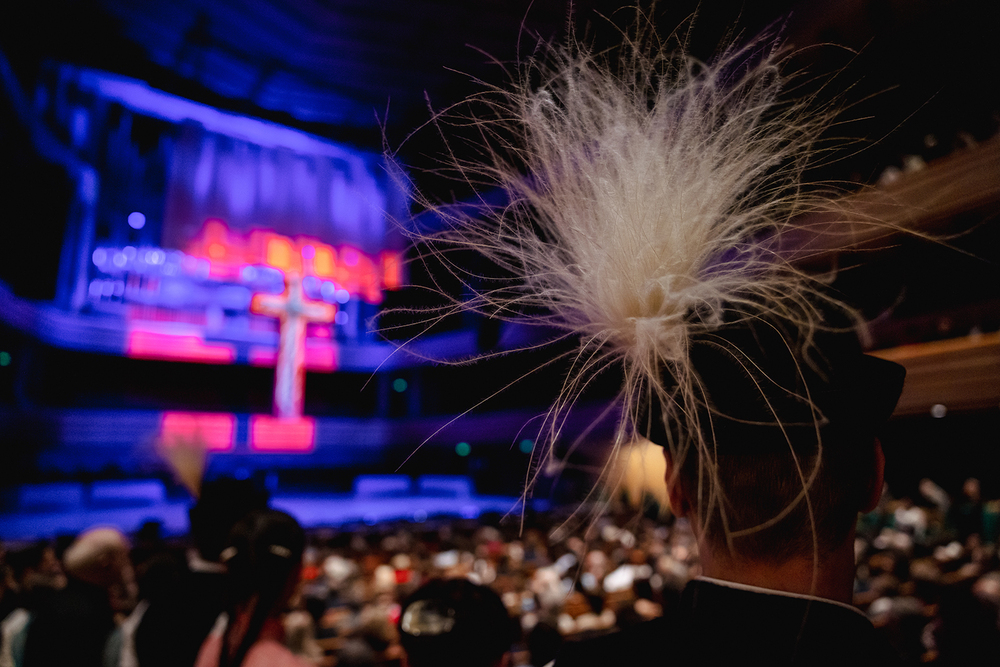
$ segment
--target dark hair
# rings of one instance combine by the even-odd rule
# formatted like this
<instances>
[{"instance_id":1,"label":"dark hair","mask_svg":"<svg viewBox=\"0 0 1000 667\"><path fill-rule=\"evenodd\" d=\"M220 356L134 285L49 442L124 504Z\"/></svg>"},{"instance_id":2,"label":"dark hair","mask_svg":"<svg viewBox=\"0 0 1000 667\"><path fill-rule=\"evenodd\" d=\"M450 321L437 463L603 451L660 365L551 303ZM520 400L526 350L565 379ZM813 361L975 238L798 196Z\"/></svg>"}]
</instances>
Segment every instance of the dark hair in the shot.
<instances>
[{"instance_id":1,"label":"dark hair","mask_svg":"<svg viewBox=\"0 0 1000 667\"><path fill-rule=\"evenodd\" d=\"M693 444L677 464L678 480L698 515L707 542L738 557L782 562L794 556L830 551L845 540L872 490L875 467L875 433L891 413L900 394L905 370L899 365L864 355L856 336L847 323L830 315L824 329L805 332L775 316L741 317L737 312L732 321L692 340L689 353L703 399L701 404L687 414L673 413L669 425L650 432L650 439L661 444L673 443L672 454Z\"/></svg>"},{"instance_id":2,"label":"dark hair","mask_svg":"<svg viewBox=\"0 0 1000 667\"><path fill-rule=\"evenodd\" d=\"M41 565L45 552L50 547L45 541L39 541L20 549L8 551L5 556L6 563L10 568L14 578L20 582L26 570L39 567Z\"/></svg>"},{"instance_id":3,"label":"dark hair","mask_svg":"<svg viewBox=\"0 0 1000 667\"><path fill-rule=\"evenodd\" d=\"M513 622L498 595L490 589L463 579L431 580L413 593L403 605L399 623L400 639L411 667L488 667L494 664L509 650L515 635Z\"/></svg>"},{"instance_id":4,"label":"dark hair","mask_svg":"<svg viewBox=\"0 0 1000 667\"><path fill-rule=\"evenodd\" d=\"M818 548L820 554L832 551L846 539L872 489L875 451L873 437L862 442L838 438L828 432L823 435L821 451L817 446L796 448L794 458L792 449L742 453L719 452L713 458L711 466L718 495L716 507L708 509L708 516L700 515L706 540L717 548L728 549L737 557L780 563L797 556L813 556ZM699 474L697 458L689 456L679 472L680 480L689 498L696 503Z\"/></svg>"},{"instance_id":5,"label":"dark hair","mask_svg":"<svg viewBox=\"0 0 1000 667\"><path fill-rule=\"evenodd\" d=\"M256 642L267 619L281 611L301 566L305 540L304 531L293 517L283 512L268 509L251 512L234 526L229 536L228 545L221 553L228 570L230 623L223 638L219 666L224 667L239 667L252 645ZM236 636L235 614L240 606L252 601L251 619L243 636Z\"/></svg>"},{"instance_id":6,"label":"dark hair","mask_svg":"<svg viewBox=\"0 0 1000 667\"><path fill-rule=\"evenodd\" d=\"M267 508L268 495L248 480L239 480L229 477L221 477L204 483L197 503L189 511L191 537L202 558L211 561L217 561L232 528L238 521L252 511Z\"/></svg>"}]
</instances>

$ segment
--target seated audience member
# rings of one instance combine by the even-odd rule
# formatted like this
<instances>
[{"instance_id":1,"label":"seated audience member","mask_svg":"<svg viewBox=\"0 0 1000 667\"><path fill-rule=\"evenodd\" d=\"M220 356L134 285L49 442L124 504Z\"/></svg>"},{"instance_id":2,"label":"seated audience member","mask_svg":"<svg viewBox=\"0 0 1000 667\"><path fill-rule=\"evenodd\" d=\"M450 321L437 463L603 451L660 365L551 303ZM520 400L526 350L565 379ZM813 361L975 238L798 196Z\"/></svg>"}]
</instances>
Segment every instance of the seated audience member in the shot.
<instances>
[{"instance_id":1,"label":"seated audience member","mask_svg":"<svg viewBox=\"0 0 1000 667\"><path fill-rule=\"evenodd\" d=\"M725 325L701 339L694 338L689 353L705 396L705 405L695 414L674 414L671 423L653 417L650 439L666 446L668 498L674 513L689 519L697 539L702 575L686 585L679 605L663 617L599 640L568 645L556 665L607 664L615 655L628 655L631 666L659 663L668 655L679 664L727 664L744 659L768 665L892 665L892 653L864 615L852 607L855 527L859 514L876 505L882 488L884 457L874 431L891 414L902 385L902 368L862 354L852 334L817 334L812 357L795 351L780 320L761 317ZM680 462L671 453L682 451L688 442L693 450Z\"/></svg>"},{"instance_id":2,"label":"seated audience member","mask_svg":"<svg viewBox=\"0 0 1000 667\"><path fill-rule=\"evenodd\" d=\"M33 610L67 584L65 574L52 546L43 541L33 545L9 552L5 556L5 564L8 568L4 585L5 594L0 602L0 667L16 667L23 664L24 645Z\"/></svg>"},{"instance_id":3,"label":"seated audience member","mask_svg":"<svg viewBox=\"0 0 1000 667\"><path fill-rule=\"evenodd\" d=\"M562 642L562 638L557 628L551 623L539 622L527 634L526 641L530 656L530 664L534 667L545 667L557 657Z\"/></svg>"},{"instance_id":4,"label":"seated audience member","mask_svg":"<svg viewBox=\"0 0 1000 667\"><path fill-rule=\"evenodd\" d=\"M432 580L415 591L403 605L399 623L400 639L404 652L404 663L410 667L505 667L509 661L509 652L514 635L512 622L500 597L490 589L463 579Z\"/></svg>"},{"instance_id":5,"label":"seated audience member","mask_svg":"<svg viewBox=\"0 0 1000 667\"><path fill-rule=\"evenodd\" d=\"M64 665L95 667L102 665L106 641L114 628L116 613L127 613L134 599L134 579L130 562L128 540L113 528L97 528L83 532L64 553L63 564L67 577L67 585L37 605L28 629L24 650L24 667L50 667Z\"/></svg>"},{"instance_id":6,"label":"seated audience member","mask_svg":"<svg viewBox=\"0 0 1000 667\"><path fill-rule=\"evenodd\" d=\"M197 658L196 667L312 667L310 663L296 656L284 646L283 614L298 584L305 539L303 529L293 517L275 510L262 510L253 512L237 523L230 535L229 544L221 553L228 570L229 603L227 610L203 644Z\"/></svg>"},{"instance_id":7,"label":"seated audience member","mask_svg":"<svg viewBox=\"0 0 1000 667\"><path fill-rule=\"evenodd\" d=\"M159 604L171 601L186 583L185 574L180 558L166 550L151 556L147 554L144 560L135 563L138 595L138 602L132 612L119 625L109 638L105 651L105 667L136 667L141 664L137 655L135 638L136 632L151 604ZM132 559L137 560L135 548ZM145 555L140 551L139 556Z\"/></svg>"},{"instance_id":8,"label":"seated audience member","mask_svg":"<svg viewBox=\"0 0 1000 667\"><path fill-rule=\"evenodd\" d=\"M189 511L191 539L195 547L187 555L186 568L182 568L175 584L150 591L148 606L134 631L134 648L140 667L171 667L192 665L204 640L218 617L225 609L226 567L220 562L220 554L234 525L249 513L267 507L267 497L250 482L225 477L204 483L198 502Z\"/></svg>"},{"instance_id":9,"label":"seated audience member","mask_svg":"<svg viewBox=\"0 0 1000 667\"><path fill-rule=\"evenodd\" d=\"M359 610L352 623L353 627L343 637L343 641L335 653L337 667L388 667L398 664L398 634L396 628L390 620L383 601L377 599L370 601Z\"/></svg>"}]
</instances>

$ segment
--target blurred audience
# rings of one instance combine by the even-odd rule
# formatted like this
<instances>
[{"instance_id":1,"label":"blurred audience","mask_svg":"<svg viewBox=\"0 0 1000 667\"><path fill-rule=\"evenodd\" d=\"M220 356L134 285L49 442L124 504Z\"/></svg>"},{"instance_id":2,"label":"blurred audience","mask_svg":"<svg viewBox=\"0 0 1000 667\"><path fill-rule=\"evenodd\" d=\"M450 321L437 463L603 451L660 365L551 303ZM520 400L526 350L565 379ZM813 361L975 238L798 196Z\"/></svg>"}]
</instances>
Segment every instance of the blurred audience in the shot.
<instances>
[{"instance_id":1,"label":"blurred audience","mask_svg":"<svg viewBox=\"0 0 1000 667\"><path fill-rule=\"evenodd\" d=\"M23 664L24 652L28 624L35 609L43 603L47 604L47 598L66 585L66 577L53 547L45 542L39 542L5 554L2 589L3 594L0 600L0 667L10 667Z\"/></svg>"},{"instance_id":2,"label":"blurred audience","mask_svg":"<svg viewBox=\"0 0 1000 667\"><path fill-rule=\"evenodd\" d=\"M103 664L105 645L118 620L130 611L135 601L135 581L129 555L129 543L126 537L114 528L95 528L82 533L63 554L63 566L68 580L65 586L42 598L35 604L28 623L23 652L23 667L50 667L56 665L78 665L82 667L99 667Z\"/></svg>"},{"instance_id":3,"label":"blurred audience","mask_svg":"<svg viewBox=\"0 0 1000 667\"><path fill-rule=\"evenodd\" d=\"M595 522L554 511L507 523L492 515L473 520L431 518L424 522L314 530L307 538L290 516L263 509L266 499L249 485L228 480L208 485L192 513L191 537L162 539L151 525L142 530L131 553L138 583L138 605L126 538L110 529L90 530L71 540L60 563L57 546L42 543L9 548L0 565L0 667L75 664L113 667L188 666L269 664L326 667L447 665L456 654L467 664L543 667L556 656L562 642L614 631L669 611L687 580L700 574L697 549L688 523L665 516L609 511ZM907 665L969 665L1000 654L1000 561L997 554L1000 502L985 499L979 482L967 481L953 499L932 480L923 480L908 498L884 494L877 508L859 521L854 605L869 616Z\"/></svg>"}]
</instances>

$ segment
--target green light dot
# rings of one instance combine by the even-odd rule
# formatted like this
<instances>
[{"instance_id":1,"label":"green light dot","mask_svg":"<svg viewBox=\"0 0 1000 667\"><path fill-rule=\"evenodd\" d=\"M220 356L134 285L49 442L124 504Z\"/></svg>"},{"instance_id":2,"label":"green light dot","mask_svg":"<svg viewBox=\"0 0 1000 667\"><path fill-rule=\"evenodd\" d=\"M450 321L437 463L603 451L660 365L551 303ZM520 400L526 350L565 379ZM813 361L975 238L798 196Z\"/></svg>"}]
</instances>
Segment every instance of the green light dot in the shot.
<instances>
[{"instance_id":1,"label":"green light dot","mask_svg":"<svg viewBox=\"0 0 1000 667\"><path fill-rule=\"evenodd\" d=\"M455 448L456 453L460 456L464 457L469 455L471 451L471 446L466 442L459 442Z\"/></svg>"},{"instance_id":2,"label":"green light dot","mask_svg":"<svg viewBox=\"0 0 1000 667\"><path fill-rule=\"evenodd\" d=\"M534 443L531 439L524 439L519 443L519 448L522 453L529 453L533 450Z\"/></svg>"},{"instance_id":3,"label":"green light dot","mask_svg":"<svg viewBox=\"0 0 1000 667\"><path fill-rule=\"evenodd\" d=\"M406 380L402 378L396 378L392 384L393 389L398 393L405 392L408 387L408 384Z\"/></svg>"},{"instance_id":4,"label":"green light dot","mask_svg":"<svg viewBox=\"0 0 1000 667\"><path fill-rule=\"evenodd\" d=\"M0 351L0 366L7 366L11 364L12 358L9 352L4 351Z\"/></svg>"}]
</instances>

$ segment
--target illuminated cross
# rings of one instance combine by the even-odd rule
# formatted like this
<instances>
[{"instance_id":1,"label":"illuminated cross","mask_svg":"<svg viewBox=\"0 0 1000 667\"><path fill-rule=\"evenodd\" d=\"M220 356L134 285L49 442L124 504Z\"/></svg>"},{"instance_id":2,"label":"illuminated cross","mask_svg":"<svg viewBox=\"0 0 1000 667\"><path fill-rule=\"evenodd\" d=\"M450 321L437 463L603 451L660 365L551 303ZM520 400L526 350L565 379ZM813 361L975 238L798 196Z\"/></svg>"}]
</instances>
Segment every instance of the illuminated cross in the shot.
<instances>
[{"instance_id":1,"label":"illuminated cross","mask_svg":"<svg viewBox=\"0 0 1000 667\"><path fill-rule=\"evenodd\" d=\"M300 274L288 270L286 274L286 289L282 295L254 294L251 304L251 312L277 318L280 322L279 347L276 366L273 409L275 416L281 419L295 419L302 416L305 364L305 341L306 325L310 322L331 322L334 318L336 309L332 305L321 302L307 300L303 294Z\"/></svg>"}]
</instances>

